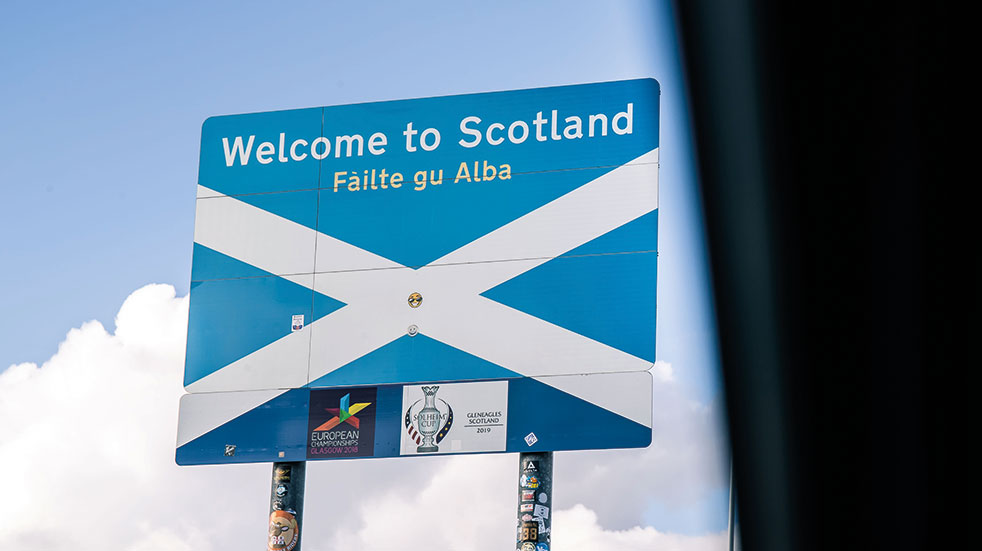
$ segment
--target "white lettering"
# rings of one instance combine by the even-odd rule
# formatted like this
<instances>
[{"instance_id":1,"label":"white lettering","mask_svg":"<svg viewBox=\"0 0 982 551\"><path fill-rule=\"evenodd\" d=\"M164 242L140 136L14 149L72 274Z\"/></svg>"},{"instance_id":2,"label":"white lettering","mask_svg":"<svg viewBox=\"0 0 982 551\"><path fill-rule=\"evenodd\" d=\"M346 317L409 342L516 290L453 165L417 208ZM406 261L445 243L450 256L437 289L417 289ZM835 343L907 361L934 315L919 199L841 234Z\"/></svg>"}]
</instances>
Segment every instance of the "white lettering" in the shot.
<instances>
[{"instance_id":1,"label":"white lettering","mask_svg":"<svg viewBox=\"0 0 982 551\"><path fill-rule=\"evenodd\" d=\"M385 147L387 144L387 139L385 135L379 131L371 135L368 141L368 150L373 155L379 155L385 152Z\"/></svg>"},{"instance_id":2,"label":"white lettering","mask_svg":"<svg viewBox=\"0 0 982 551\"><path fill-rule=\"evenodd\" d=\"M331 146L330 140L324 137L317 137L311 145L311 155L314 159L321 160L327 157L330 152ZM316 150L319 144L324 144L324 151L322 154L318 154Z\"/></svg>"},{"instance_id":3,"label":"white lettering","mask_svg":"<svg viewBox=\"0 0 982 551\"><path fill-rule=\"evenodd\" d=\"M588 121L589 119L589 137L595 137L595 122L598 121L602 122L601 129L601 135L606 137L607 133L607 119L606 115L602 114L598 114L594 115L590 115Z\"/></svg>"},{"instance_id":4,"label":"white lettering","mask_svg":"<svg viewBox=\"0 0 982 551\"><path fill-rule=\"evenodd\" d=\"M305 147L309 143L305 140L301 139L297 139L291 144L290 151L290 157L295 161L301 161L308 156L306 152L299 155L296 153L296 149L299 144Z\"/></svg>"},{"instance_id":5,"label":"white lettering","mask_svg":"<svg viewBox=\"0 0 982 551\"><path fill-rule=\"evenodd\" d=\"M422 132L420 136L420 145L424 150L428 151L432 151L439 145L441 137L439 131L434 128L428 128ZM433 144L429 145L427 143L427 136L434 136Z\"/></svg>"},{"instance_id":6,"label":"white lettering","mask_svg":"<svg viewBox=\"0 0 982 551\"><path fill-rule=\"evenodd\" d=\"M545 135L543 135L542 128L546 121L546 120L542 118L542 113L540 110L536 115L535 119L533 120L533 124L536 128L536 140L541 142L547 139Z\"/></svg>"},{"instance_id":7,"label":"white lettering","mask_svg":"<svg viewBox=\"0 0 982 551\"><path fill-rule=\"evenodd\" d=\"M271 163L273 159L268 157L275 152L275 146L270 142L263 142L258 146L256 153L256 157L258 161L262 164L267 164Z\"/></svg>"},{"instance_id":8,"label":"white lettering","mask_svg":"<svg viewBox=\"0 0 982 551\"><path fill-rule=\"evenodd\" d=\"M285 154L285 133L280 133L279 139L278 156L278 161L282 163L289 162Z\"/></svg>"},{"instance_id":9,"label":"white lettering","mask_svg":"<svg viewBox=\"0 0 982 551\"><path fill-rule=\"evenodd\" d=\"M238 135L234 140L230 151L227 137L222 139L225 153L226 166L231 167L236 154L238 153L240 165L244 166L247 165L255 137L254 135L250 135L248 140L247 145L243 148L242 137Z\"/></svg>"},{"instance_id":10,"label":"white lettering","mask_svg":"<svg viewBox=\"0 0 982 551\"><path fill-rule=\"evenodd\" d=\"M479 124L482 120L478 117L474 116L470 116L463 119L460 124L460 128L461 132L470 136L473 136L473 141L471 142L462 139L457 143L466 148L472 148L480 144L481 140L481 133L478 129L468 128L468 123L474 123ZM488 131L490 134L490 127Z\"/></svg>"},{"instance_id":11,"label":"white lettering","mask_svg":"<svg viewBox=\"0 0 982 551\"><path fill-rule=\"evenodd\" d=\"M523 143L528 137L529 133L529 128L527 124L523 121L519 120L514 122L509 126L508 131L508 137L511 142L517 144ZM522 128L523 133L520 139L515 136L514 132L516 128Z\"/></svg>"},{"instance_id":12,"label":"white lettering","mask_svg":"<svg viewBox=\"0 0 982 551\"><path fill-rule=\"evenodd\" d=\"M492 123L487 130L487 140L489 144L494 145L499 145L504 141L504 137L495 139L492 135L492 131L496 129L500 130L504 130L505 126L500 123Z\"/></svg>"},{"instance_id":13,"label":"white lettering","mask_svg":"<svg viewBox=\"0 0 982 551\"><path fill-rule=\"evenodd\" d=\"M341 155L341 145L346 143L347 147L346 157L352 157L352 147L354 142L357 141L357 156L363 156L363 140L362 136L358 134L355 134L350 136L346 135L336 137L335 146L335 158L339 158Z\"/></svg>"},{"instance_id":14,"label":"white lettering","mask_svg":"<svg viewBox=\"0 0 982 551\"><path fill-rule=\"evenodd\" d=\"M631 134L633 130L633 103L628 103L626 111L622 112L616 114L611 121L612 130L618 135ZM626 124L623 129L618 126L618 120L626 120Z\"/></svg>"},{"instance_id":15,"label":"white lettering","mask_svg":"<svg viewBox=\"0 0 982 551\"><path fill-rule=\"evenodd\" d=\"M419 132L413 129L413 122L408 122L406 129L403 133L404 136L406 136L406 152L416 152L416 147L412 143L412 137Z\"/></svg>"}]
</instances>

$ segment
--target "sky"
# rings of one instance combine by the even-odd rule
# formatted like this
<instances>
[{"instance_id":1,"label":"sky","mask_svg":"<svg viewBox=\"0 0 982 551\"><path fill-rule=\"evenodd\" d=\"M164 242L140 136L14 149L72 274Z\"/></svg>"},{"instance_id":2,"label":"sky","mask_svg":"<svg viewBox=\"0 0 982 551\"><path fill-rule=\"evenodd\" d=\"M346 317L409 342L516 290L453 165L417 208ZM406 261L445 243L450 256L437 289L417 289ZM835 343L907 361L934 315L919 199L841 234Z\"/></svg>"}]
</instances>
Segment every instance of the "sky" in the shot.
<instances>
[{"instance_id":1,"label":"sky","mask_svg":"<svg viewBox=\"0 0 982 551\"><path fill-rule=\"evenodd\" d=\"M251 546L264 537L269 465L179 468L173 460L177 402L181 392L199 140L202 121L211 115L651 77L662 86L657 353L653 445L645 450L558 453L555 476L577 482L556 488L555 549L725 549L728 458L707 265L685 94L670 2L433 2L426 4L382 2L217 2L170 5L144 2L54 3L5 6L0 30L0 266L0 468L24 473L0 508L0 540L47 549L97 549L111 542L123 549L228 549L230 542ZM315 462L308 469L307 520L304 549L402 549L437 541L436 549L490 549L513 536L515 456L489 455L418 459ZM436 513L456 517L457 535L423 528Z\"/></svg>"}]
</instances>

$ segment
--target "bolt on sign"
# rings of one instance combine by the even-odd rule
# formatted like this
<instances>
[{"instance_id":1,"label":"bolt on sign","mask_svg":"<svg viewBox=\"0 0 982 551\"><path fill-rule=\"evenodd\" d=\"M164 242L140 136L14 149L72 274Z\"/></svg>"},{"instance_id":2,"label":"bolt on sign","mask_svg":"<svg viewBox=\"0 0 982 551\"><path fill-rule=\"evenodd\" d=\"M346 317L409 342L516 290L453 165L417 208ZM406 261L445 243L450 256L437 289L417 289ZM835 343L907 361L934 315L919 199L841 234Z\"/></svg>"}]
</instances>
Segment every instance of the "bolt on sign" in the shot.
<instances>
[{"instance_id":1,"label":"bolt on sign","mask_svg":"<svg viewBox=\"0 0 982 551\"><path fill-rule=\"evenodd\" d=\"M652 78L591 84L211 117L202 127L185 374L177 447L178 464L205 464L648 446L651 438L651 369L655 355L655 303L657 246L659 86Z\"/></svg>"}]
</instances>

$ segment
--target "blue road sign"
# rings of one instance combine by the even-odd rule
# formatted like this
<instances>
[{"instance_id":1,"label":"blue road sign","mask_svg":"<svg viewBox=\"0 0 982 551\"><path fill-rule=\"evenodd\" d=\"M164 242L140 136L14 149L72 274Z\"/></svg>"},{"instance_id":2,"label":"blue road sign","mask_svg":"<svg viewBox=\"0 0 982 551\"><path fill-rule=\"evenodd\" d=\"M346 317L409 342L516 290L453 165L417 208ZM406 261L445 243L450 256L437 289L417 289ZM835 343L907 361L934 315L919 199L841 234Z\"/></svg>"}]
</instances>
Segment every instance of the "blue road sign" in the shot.
<instances>
[{"instance_id":1,"label":"blue road sign","mask_svg":"<svg viewBox=\"0 0 982 551\"><path fill-rule=\"evenodd\" d=\"M612 413L629 426L650 426L650 400L626 400L603 385L620 378L612 375L585 386L574 375L644 372L654 364L659 84L651 79L215 117L206 120L202 131L185 378L188 394L182 402L180 447L214 436L275 403L299 404L323 389L372 386L382 393L434 381L448 383L508 381L508 393L528 380Z\"/></svg>"}]
</instances>

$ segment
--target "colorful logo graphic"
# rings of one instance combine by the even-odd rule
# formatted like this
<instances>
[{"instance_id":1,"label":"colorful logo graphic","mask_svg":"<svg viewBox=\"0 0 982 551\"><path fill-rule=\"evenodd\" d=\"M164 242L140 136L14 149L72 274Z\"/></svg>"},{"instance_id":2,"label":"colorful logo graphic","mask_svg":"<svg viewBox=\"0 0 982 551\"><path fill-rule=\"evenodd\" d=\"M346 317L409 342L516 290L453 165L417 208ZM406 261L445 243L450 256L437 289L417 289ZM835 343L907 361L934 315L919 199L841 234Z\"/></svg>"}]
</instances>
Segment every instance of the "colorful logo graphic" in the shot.
<instances>
[{"instance_id":1,"label":"colorful logo graphic","mask_svg":"<svg viewBox=\"0 0 982 551\"><path fill-rule=\"evenodd\" d=\"M290 482L292 469L289 465L281 465L276 468L274 474L274 481L277 483L283 483Z\"/></svg>"},{"instance_id":2,"label":"colorful logo graphic","mask_svg":"<svg viewBox=\"0 0 982 551\"><path fill-rule=\"evenodd\" d=\"M538 478L536 476L528 475L523 475L520 480L521 486L524 488L529 488L534 489L538 488L540 483Z\"/></svg>"},{"instance_id":3,"label":"colorful logo graphic","mask_svg":"<svg viewBox=\"0 0 982 551\"><path fill-rule=\"evenodd\" d=\"M421 294L417 292L413 292L408 298L408 302L409 306L413 308L417 308L420 306L423 299Z\"/></svg>"},{"instance_id":4,"label":"colorful logo graphic","mask_svg":"<svg viewBox=\"0 0 982 551\"><path fill-rule=\"evenodd\" d=\"M314 429L316 431L327 431L337 426L342 422L350 424L357 429L360 423L358 418L354 416L372 403L368 402L350 404L350 393L343 396L340 400L340 408L325 408L325 410L333 414L332 418L320 426Z\"/></svg>"},{"instance_id":5,"label":"colorful logo graphic","mask_svg":"<svg viewBox=\"0 0 982 551\"><path fill-rule=\"evenodd\" d=\"M295 517L291 512L287 511L278 510L271 513L270 517L268 535L268 551L292 551L297 545L299 538L299 527Z\"/></svg>"},{"instance_id":6,"label":"colorful logo graphic","mask_svg":"<svg viewBox=\"0 0 982 551\"><path fill-rule=\"evenodd\" d=\"M310 395L307 457L313 459L319 459L337 457L371 457L374 453L375 425L377 393L376 388L353 388L312 390Z\"/></svg>"}]
</instances>

